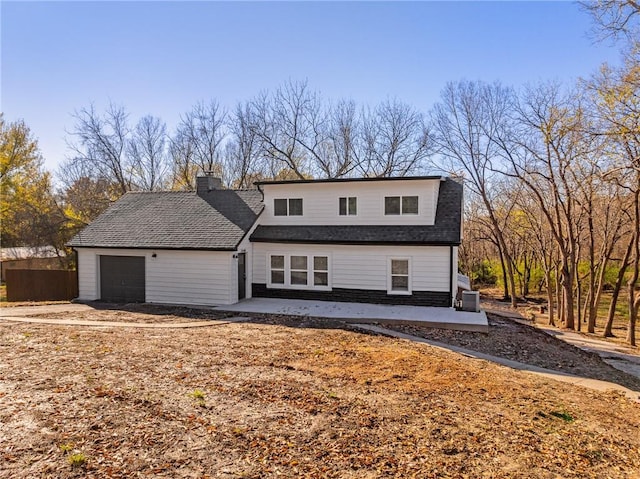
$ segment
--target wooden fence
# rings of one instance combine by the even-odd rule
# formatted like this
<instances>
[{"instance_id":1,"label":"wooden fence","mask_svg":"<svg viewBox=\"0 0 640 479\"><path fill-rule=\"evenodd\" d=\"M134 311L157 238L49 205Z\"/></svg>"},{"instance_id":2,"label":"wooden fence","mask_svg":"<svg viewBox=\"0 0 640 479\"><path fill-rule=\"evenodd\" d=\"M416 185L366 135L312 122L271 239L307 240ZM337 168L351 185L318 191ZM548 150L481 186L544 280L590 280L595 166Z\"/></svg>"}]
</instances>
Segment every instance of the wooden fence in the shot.
<instances>
[{"instance_id":1,"label":"wooden fence","mask_svg":"<svg viewBox=\"0 0 640 479\"><path fill-rule=\"evenodd\" d=\"M78 297L78 288L77 275L76 271L60 270L27 270L11 269L6 271L7 301L11 302L20 301L37 301L70 300Z\"/></svg>"}]
</instances>

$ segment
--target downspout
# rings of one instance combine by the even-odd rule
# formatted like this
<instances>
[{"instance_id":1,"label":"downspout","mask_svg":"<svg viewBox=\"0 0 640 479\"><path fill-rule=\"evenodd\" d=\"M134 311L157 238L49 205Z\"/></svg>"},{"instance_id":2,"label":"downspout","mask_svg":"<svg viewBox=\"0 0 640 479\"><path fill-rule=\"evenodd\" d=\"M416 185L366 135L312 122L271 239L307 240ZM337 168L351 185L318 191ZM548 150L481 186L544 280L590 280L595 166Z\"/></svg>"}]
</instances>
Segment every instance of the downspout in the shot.
<instances>
[{"instance_id":1,"label":"downspout","mask_svg":"<svg viewBox=\"0 0 640 479\"><path fill-rule=\"evenodd\" d=\"M451 245L449 246L450 256L450 272L449 291L450 303L450 307L455 307L453 292L453 277L454 273L453 271L454 267L453 254L453 246Z\"/></svg>"}]
</instances>

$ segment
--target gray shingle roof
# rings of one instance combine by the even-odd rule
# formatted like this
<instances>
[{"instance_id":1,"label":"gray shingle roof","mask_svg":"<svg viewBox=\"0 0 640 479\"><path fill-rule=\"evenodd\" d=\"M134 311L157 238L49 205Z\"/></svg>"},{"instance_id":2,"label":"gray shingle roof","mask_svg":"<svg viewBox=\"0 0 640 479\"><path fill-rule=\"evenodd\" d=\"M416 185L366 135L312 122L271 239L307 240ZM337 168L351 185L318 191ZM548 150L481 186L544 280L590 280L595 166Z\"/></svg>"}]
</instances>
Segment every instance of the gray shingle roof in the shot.
<instances>
[{"instance_id":1,"label":"gray shingle roof","mask_svg":"<svg viewBox=\"0 0 640 479\"><path fill-rule=\"evenodd\" d=\"M234 250L250 228L263 208L261 192L255 191L214 190L198 196L195 192L161 192L127 193L111 206L93 222L72 239L68 245L75 247L137 248L162 249L227 250Z\"/></svg>"},{"instance_id":2,"label":"gray shingle roof","mask_svg":"<svg viewBox=\"0 0 640 479\"><path fill-rule=\"evenodd\" d=\"M449 178L440 183L438 202L434 225L400 225L396 226L384 225L349 225L345 226L337 225L305 226L271 226L261 225L257 227L250 237L251 241L258 242L314 243L365 244L442 245L460 245L461 231L463 188L461 184Z\"/></svg>"}]
</instances>

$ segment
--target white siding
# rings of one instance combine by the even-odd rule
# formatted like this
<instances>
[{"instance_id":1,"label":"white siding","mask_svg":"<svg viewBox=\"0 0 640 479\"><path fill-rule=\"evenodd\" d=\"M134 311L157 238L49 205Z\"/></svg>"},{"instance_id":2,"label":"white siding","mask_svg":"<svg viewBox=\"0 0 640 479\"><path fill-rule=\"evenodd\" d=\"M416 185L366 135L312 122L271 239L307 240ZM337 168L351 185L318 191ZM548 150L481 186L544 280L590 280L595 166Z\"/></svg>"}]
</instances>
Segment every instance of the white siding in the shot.
<instances>
[{"instance_id":1,"label":"white siding","mask_svg":"<svg viewBox=\"0 0 640 479\"><path fill-rule=\"evenodd\" d=\"M114 249L78 248L79 296L80 300L94 300L100 298L99 273L99 255L132 256L145 256L146 301L152 303L196 304L205 305L232 304L237 302L237 263L231 252ZM154 252L156 257L151 257Z\"/></svg>"},{"instance_id":2,"label":"white siding","mask_svg":"<svg viewBox=\"0 0 640 479\"><path fill-rule=\"evenodd\" d=\"M458 288L458 281L457 277L458 269L458 247L453 247L453 269L454 269L452 277L451 291L453 292L453 300L456 297Z\"/></svg>"},{"instance_id":3,"label":"white siding","mask_svg":"<svg viewBox=\"0 0 640 479\"><path fill-rule=\"evenodd\" d=\"M246 255L245 261L246 269L246 298L251 298L252 296L253 271L253 243L250 242L249 238L261 222L262 215L260 216L253 225L239 244L238 247L238 252L244 252ZM237 261L236 259L235 268L235 278L237 282ZM237 292L237 283L235 292Z\"/></svg>"},{"instance_id":4,"label":"white siding","mask_svg":"<svg viewBox=\"0 0 640 479\"><path fill-rule=\"evenodd\" d=\"M94 249L78 248L77 253L78 286L79 292L78 299L88 301L99 299L99 282L98 263L99 259Z\"/></svg>"},{"instance_id":5,"label":"white siding","mask_svg":"<svg viewBox=\"0 0 640 479\"><path fill-rule=\"evenodd\" d=\"M409 257L411 261L413 291L423 291L446 292L450 291L450 259L448 246L405 246L359 246L337 245L311 245L254 243L253 248L253 283L266 284L267 276L267 259L269 254L310 254L330 256L330 268L331 284L333 288L380 290L387 291L388 269L388 257Z\"/></svg>"},{"instance_id":6,"label":"white siding","mask_svg":"<svg viewBox=\"0 0 640 479\"><path fill-rule=\"evenodd\" d=\"M424 180L358 181L350 182L324 183L280 184L263 185L265 208L258 222L264 225L341 225L410 225L415 224L430 225L434 224L440 179L426 179ZM384 196L419 196L419 215L384 215ZM273 216L274 198L303 198L303 216ZM339 197L357 197L357 215L339 216Z\"/></svg>"}]
</instances>

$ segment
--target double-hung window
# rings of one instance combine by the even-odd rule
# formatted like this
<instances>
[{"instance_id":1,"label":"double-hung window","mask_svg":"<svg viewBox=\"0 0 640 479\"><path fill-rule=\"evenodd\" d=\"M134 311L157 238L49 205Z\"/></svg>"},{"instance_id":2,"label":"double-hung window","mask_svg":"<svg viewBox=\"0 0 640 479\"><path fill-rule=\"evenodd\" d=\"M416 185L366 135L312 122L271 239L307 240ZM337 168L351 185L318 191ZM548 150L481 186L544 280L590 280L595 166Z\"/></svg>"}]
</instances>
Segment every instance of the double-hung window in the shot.
<instances>
[{"instance_id":1,"label":"double-hung window","mask_svg":"<svg viewBox=\"0 0 640 479\"><path fill-rule=\"evenodd\" d=\"M307 256L292 255L290 258L290 285L295 286L303 286L308 284L308 260Z\"/></svg>"},{"instance_id":2,"label":"double-hung window","mask_svg":"<svg viewBox=\"0 0 640 479\"><path fill-rule=\"evenodd\" d=\"M409 258L389 258L389 272L387 288L388 294L411 294L411 267Z\"/></svg>"},{"instance_id":3,"label":"double-hung window","mask_svg":"<svg viewBox=\"0 0 640 479\"><path fill-rule=\"evenodd\" d=\"M274 216L303 216L303 200L300 198L290 198L288 199L284 198L282 199L274 199Z\"/></svg>"},{"instance_id":4,"label":"double-hung window","mask_svg":"<svg viewBox=\"0 0 640 479\"><path fill-rule=\"evenodd\" d=\"M328 256L313 256L313 286L328 287L328 272L329 268L328 263Z\"/></svg>"},{"instance_id":5,"label":"double-hung window","mask_svg":"<svg viewBox=\"0 0 640 479\"><path fill-rule=\"evenodd\" d=\"M272 255L270 258L270 283L276 285L285 285L285 255Z\"/></svg>"},{"instance_id":6,"label":"double-hung window","mask_svg":"<svg viewBox=\"0 0 640 479\"><path fill-rule=\"evenodd\" d=\"M418 215L418 196L387 196L384 203L385 215Z\"/></svg>"},{"instance_id":7,"label":"double-hung window","mask_svg":"<svg viewBox=\"0 0 640 479\"><path fill-rule=\"evenodd\" d=\"M349 215L350 216L357 215L357 197L339 197L339 216L345 216Z\"/></svg>"},{"instance_id":8,"label":"double-hung window","mask_svg":"<svg viewBox=\"0 0 640 479\"><path fill-rule=\"evenodd\" d=\"M328 255L283 254L274 254L268 256L268 262L269 270L267 271L268 287L275 288L310 289L330 290L330 263Z\"/></svg>"}]
</instances>

